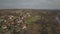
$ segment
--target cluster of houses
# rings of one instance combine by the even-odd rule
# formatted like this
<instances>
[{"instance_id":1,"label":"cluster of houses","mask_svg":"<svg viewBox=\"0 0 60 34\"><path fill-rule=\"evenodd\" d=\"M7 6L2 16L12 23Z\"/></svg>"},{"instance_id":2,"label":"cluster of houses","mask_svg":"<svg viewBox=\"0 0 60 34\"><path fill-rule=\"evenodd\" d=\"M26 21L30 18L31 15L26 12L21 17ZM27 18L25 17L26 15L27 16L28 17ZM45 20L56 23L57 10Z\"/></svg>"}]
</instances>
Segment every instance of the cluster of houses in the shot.
<instances>
[{"instance_id":1,"label":"cluster of houses","mask_svg":"<svg viewBox=\"0 0 60 34\"><path fill-rule=\"evenodd\" d=\"M1 28L5 30L5 29L8 29L9 30L9 29L17 28L19 31L20 29L26 29L27 27L25 21L27 18L30 17L30 13L26 13L26 15L20 15L19 17L16 18L13 15L7 15L7 16L4 16L4 20L3 21L1 21ZM10 28L8 29L8 28Z\"/></svg>"}]
</instances>

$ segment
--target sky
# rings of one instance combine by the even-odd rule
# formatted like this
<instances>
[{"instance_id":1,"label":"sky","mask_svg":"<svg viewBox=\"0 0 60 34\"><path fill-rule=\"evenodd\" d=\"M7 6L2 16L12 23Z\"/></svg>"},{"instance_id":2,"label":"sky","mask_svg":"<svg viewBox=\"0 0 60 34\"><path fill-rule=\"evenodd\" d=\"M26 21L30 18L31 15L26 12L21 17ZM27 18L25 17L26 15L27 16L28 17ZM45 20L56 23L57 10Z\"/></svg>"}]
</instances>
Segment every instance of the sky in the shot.
<instances>
[{"instance_id":1,"label":"sky","mask_svg":"<svg viewBox=\"0 0 60 34\"><path fill-rule=\"evenodd\" d=\"M60 9L60 0L0 0L0 9Z\"/></svg>"}]
</instances>

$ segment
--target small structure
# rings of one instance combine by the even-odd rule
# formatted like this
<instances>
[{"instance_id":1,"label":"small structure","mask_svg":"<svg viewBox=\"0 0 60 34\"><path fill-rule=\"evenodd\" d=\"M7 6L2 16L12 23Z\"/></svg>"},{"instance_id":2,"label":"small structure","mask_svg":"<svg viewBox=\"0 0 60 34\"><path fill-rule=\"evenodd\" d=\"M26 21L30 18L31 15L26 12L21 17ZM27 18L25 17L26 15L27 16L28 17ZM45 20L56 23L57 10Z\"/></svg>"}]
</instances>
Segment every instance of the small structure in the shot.
<instances>
[{"instance_id":1,"label":"small structure","mask_svg":"<svg viewBox=\"0 0 60 34\"><path fill-rule=\"evenodd\" d=\"M22 24L22 29L26 29L27 27L25 23Z\"/></svg>"},{"instance_id":2,"label":"small structure","mask_svg":"<svg viewBox=\"0 0 60 34\"><path fill-rule=\"evenodd\" d=\"M7 27L7 25L5 19L2 23L2 29L6 29Z\"/></svg>"}]
</instances>

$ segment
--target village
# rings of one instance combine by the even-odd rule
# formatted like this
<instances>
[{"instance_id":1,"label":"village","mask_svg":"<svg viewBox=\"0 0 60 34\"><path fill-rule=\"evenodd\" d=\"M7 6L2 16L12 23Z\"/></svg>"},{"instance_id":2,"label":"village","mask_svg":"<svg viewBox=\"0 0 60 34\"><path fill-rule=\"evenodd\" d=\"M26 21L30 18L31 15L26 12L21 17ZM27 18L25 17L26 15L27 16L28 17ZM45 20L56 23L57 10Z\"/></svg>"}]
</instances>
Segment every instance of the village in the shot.
<instances>
[{"instance_id":1,"label":"village","mask_svg":"<svg viewBox=\"0 0 60 34\"><path fill-rule=\"evenodd\" d=\"M16 18L12 15L8 15L4 16L4 20L1 21L1 28L5 30L5 32L9 30L10 29L11 30L12 29L13 31L13 28L17 28L16 32L17 31L20 31L22 29L26 29L27 27L25 21L25 20L30 17L30 14L28 13L25 14L27 15L20 15L20 16ZM26 17L27 17L27 18L26 19Z\"/></svg>"},{"instance_id":2,"label":"village","mask_svg":"<svg viewBox=\"0 0 60 34\"><path fill-rule=\"evenodd\" d=\"M39 12L39 11L38 12L35 10L35 12L34 12L31 10L31 11L29 10L30 12L26 11L26 12L22 11L22 12L16 12L14 13L14 12L0 12L0 34L60 34L60 19L59 19L60 17L59 16L60 16L60 12L57 13L54 13L54 12L47 12L46 10L45 12L41 12L41 11ZM13 10L12 10L13 11ZM16 10L15 11L16 11ZM20 11L20 10L19 10ZM22 12L23 12L23 13Z\"/></svg>"}]
</instances>

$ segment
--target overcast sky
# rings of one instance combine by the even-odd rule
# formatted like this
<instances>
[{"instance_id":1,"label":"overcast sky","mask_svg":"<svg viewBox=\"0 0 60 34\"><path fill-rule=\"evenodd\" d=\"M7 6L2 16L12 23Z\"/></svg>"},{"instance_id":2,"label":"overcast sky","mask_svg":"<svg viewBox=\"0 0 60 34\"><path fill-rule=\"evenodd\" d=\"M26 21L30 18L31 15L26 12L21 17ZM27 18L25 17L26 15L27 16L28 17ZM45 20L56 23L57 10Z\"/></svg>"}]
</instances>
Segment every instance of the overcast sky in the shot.
<instances>
[{"instance_id":1,"label":"overcast sky","mask_svg":"<svg viewBox=\"0 0 60 34\"><path fill-rule=\"evenodd\" d=\"M30 8L35 9L60 9L60 0L0 0L0 9L14 9L18 8L17 9L25 8L29 8L32 9Z\"/></svg>"}]
</instances>

